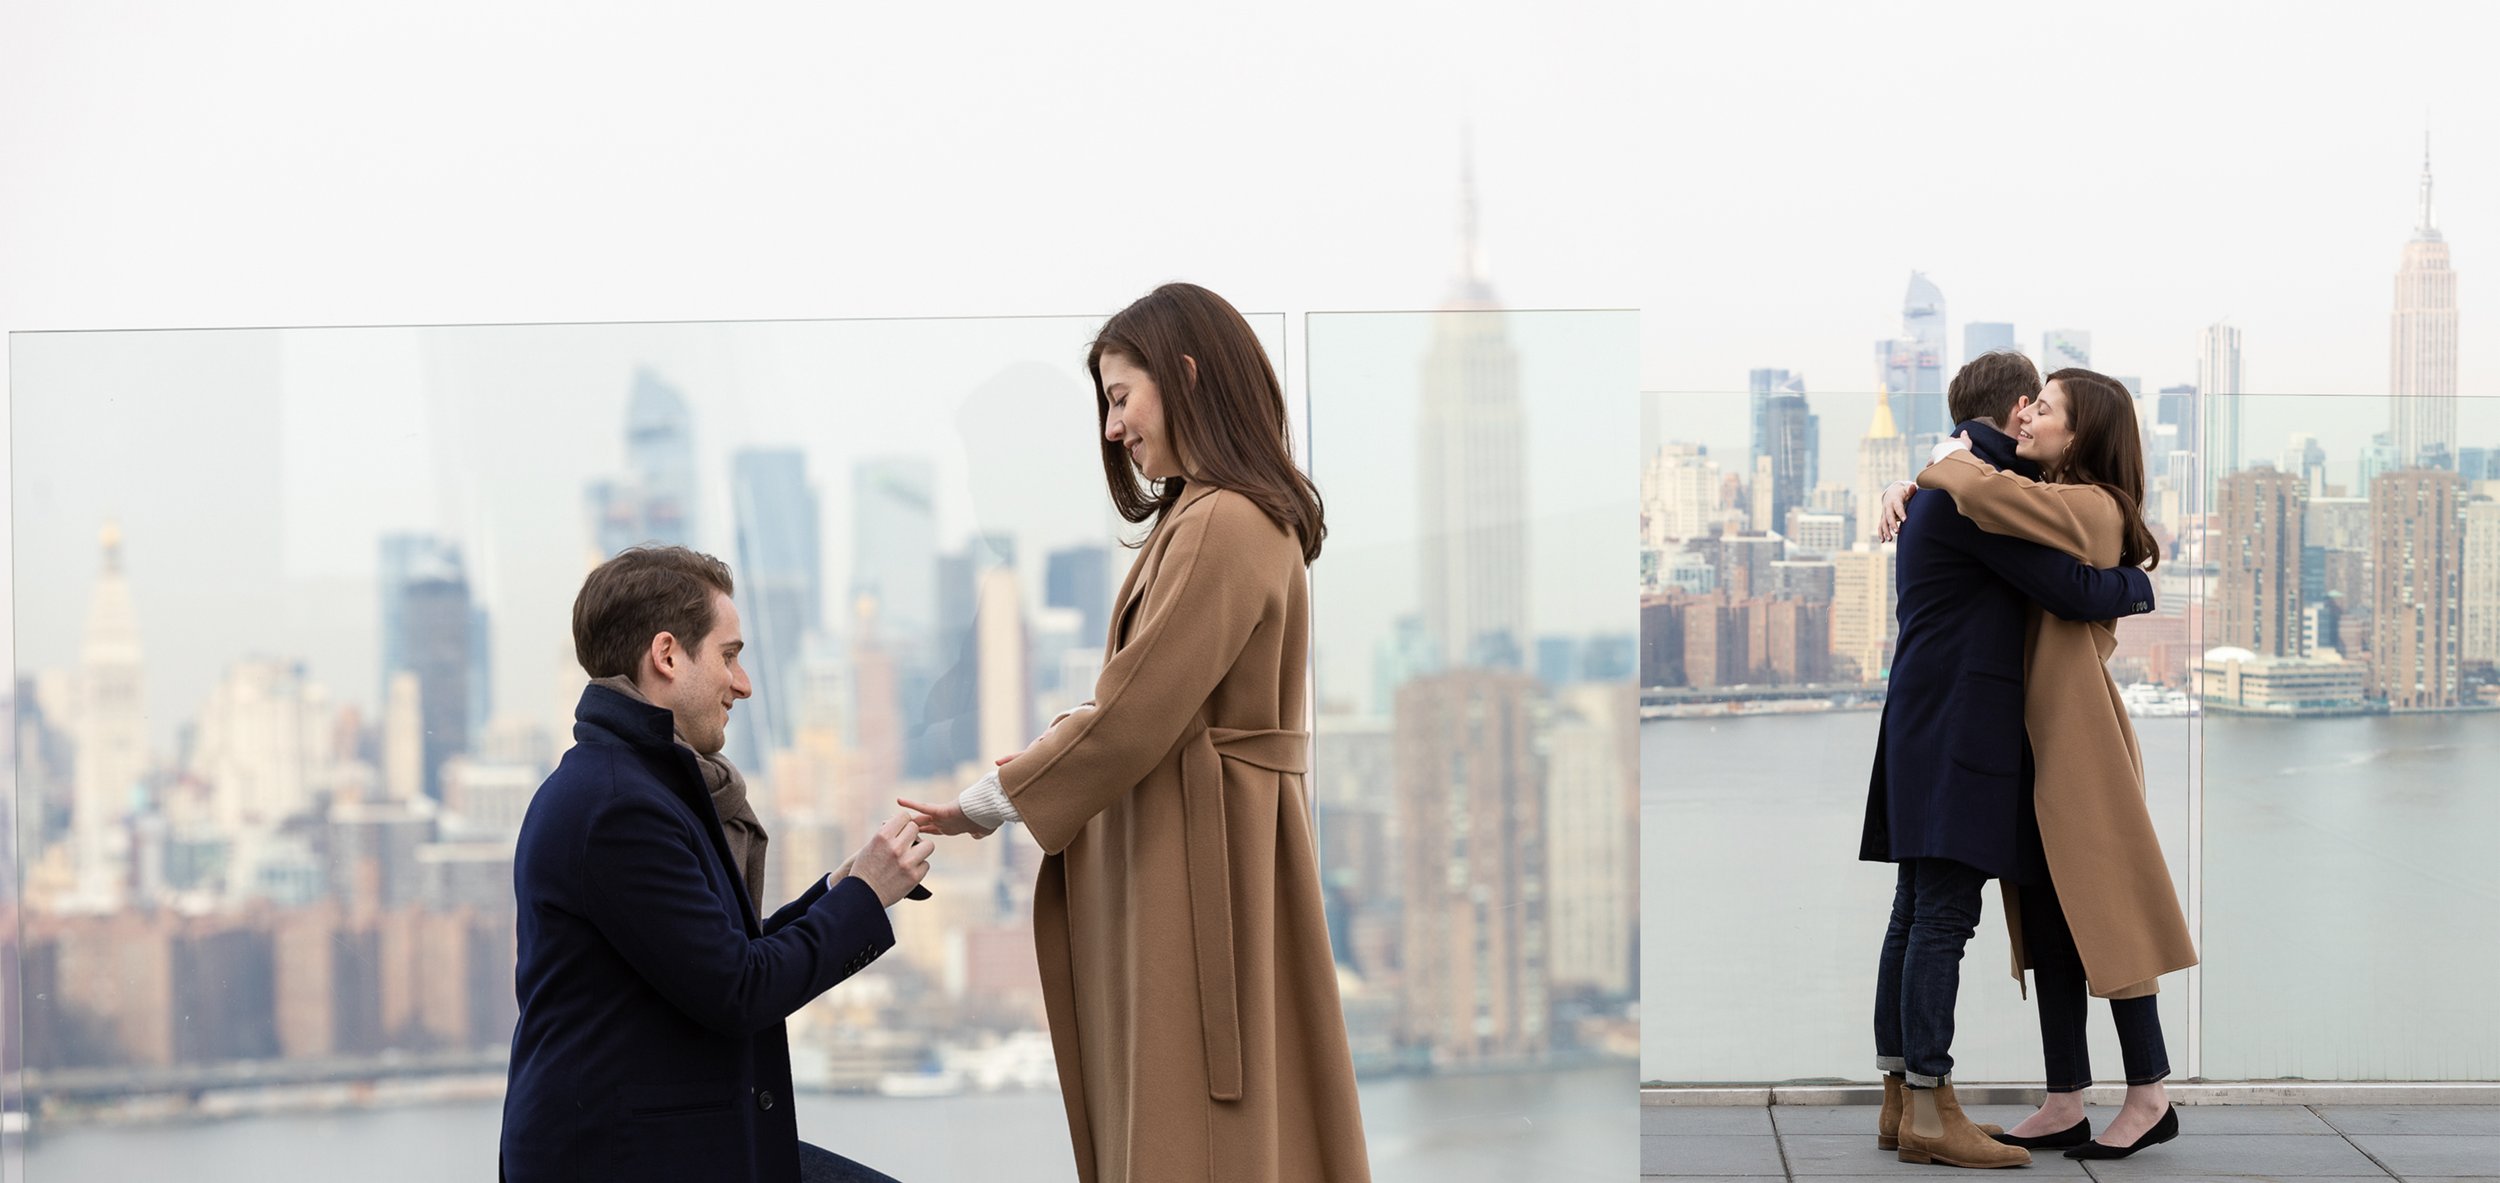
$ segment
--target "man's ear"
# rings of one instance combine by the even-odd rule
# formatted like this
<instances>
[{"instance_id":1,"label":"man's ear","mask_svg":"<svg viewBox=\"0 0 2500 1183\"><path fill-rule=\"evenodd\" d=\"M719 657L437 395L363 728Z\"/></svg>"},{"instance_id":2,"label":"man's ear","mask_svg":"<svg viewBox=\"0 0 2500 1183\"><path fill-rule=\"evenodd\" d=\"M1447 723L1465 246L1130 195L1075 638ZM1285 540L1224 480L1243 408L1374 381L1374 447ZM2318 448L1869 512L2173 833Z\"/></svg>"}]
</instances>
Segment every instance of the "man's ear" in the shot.
<instances>
[{"instance_id":1,"label":"man's ear","mask_svg":"<svg viewBox=\"0 0 2500 1183\"><path fill-rule=\"evenodd\" d=\"M673 680L685 655L672 633L662 631L654 635L650 644L648 656L657 675L662 679Z\"/></svg>"}]
</instances>

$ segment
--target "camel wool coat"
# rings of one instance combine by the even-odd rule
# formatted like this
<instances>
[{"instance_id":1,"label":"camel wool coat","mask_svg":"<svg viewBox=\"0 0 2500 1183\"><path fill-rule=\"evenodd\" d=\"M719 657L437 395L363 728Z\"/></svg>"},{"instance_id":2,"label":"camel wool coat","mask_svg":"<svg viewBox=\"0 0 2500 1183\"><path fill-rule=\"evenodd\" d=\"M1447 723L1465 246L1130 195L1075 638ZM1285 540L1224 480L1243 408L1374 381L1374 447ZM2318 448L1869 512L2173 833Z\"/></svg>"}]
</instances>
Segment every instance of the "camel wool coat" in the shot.
<instances>
[{"instance_id":1,"label":"camel wool coat","mask_svg":"<svg viewBox=\"0 0 2500 1183\"><path fill-rule=\"evenodd\" d=\"M2195 965L2196 953L2147 809L2140 750L2120 694L2105 665L2116 645L2114 621L2067 622L2031 608L2025 659L2025 726L2035 757L2034 800L2047 863L2094 996L2115 999L2153 995L2161 975ZM1944 490L1979 529L2057 548L2092 566L2112 567L2120 561L2126 522L2113 494L2095 485L2042 483L1993 468L1966 451L1956 451L1924 470L1917 480L1921 488ZM2029 966L2020 927L2017 885L2003 884L2017 981Z\"/></svg>"},{"instance_id":2,"label":"camel wool coat","mask_svg":"<svg viewBox=\"0 0 2500 1183\"><path fill-rule=\"evenodd\" d=\"M1002 789L1045 852L1033 905L1037 956L1078 1170L1083 1182L1336 1183L1370 1178L1355 1085L1324 913L1305 773L1310 743L1304 725L1310 608L1300 541L1240 493L1191 485L1155 526L1119 592L1093 707L1075 712L998 773Z\"/></svg>"}]
</instances>

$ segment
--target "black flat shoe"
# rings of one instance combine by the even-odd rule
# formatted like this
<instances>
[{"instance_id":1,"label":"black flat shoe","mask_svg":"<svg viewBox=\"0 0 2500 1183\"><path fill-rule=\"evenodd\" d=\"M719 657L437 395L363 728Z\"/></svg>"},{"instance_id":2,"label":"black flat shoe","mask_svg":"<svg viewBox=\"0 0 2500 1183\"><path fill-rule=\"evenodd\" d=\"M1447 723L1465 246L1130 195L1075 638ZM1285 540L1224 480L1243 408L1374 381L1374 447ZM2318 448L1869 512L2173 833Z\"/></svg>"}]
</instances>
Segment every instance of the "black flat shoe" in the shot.
<instances>
[{"instance_id":1,"label":"black flat shoe","mask_svg":"<svg viewBox=\"0 0 2500 1183\"><path fill-rule=\"evenodd\" d=\"M2091 1141L2091 1130L2088 1118L2080 1120L2070 1128L2047 1135L2033 1136L2019 1136L2002 1132L1991 1135L1998 1143L2028 1149L2057 1149L2083 1145Z\"/></svg>"},{"instance_id":2,"label":"black flat shoe","mask_svg":"<svg viewBox=\"0 0 2500 1183\"><path fill-rule=\"evenodd\" d=\"M2075 1148L2066 1151L2065 1156L2076 1159L2123 1159L2142 1149L2172 1140L2179 1134L2179 1123L2174 1103L2155 1124L2133 1143L2124 1147L2111 1146L2097 1141L2087 1141Z\"/></svg>"}]
</instances>

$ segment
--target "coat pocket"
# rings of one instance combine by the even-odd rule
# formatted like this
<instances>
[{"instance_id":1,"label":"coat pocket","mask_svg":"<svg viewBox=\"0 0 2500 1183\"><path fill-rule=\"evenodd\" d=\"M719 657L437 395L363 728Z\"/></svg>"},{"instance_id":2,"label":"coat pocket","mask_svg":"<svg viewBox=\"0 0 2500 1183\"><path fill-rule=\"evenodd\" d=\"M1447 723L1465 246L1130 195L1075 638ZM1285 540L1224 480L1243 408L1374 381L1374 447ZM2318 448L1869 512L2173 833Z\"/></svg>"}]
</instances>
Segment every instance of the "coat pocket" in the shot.
<instances>
[{"instance_id":1,"label":"coat pocket","mask_svg":"<svg viewBox=\"0 0 2500 1183\"><path fill-rule=\"evenodd\" d=\"M2019 677L1987 669L1970 669L1956 682L1950 704L1947 755L1953 763L1968 771L1992 777L2017 776L2026 740L2023 712L2023 685Z\"/></svg>"}]
</instances>

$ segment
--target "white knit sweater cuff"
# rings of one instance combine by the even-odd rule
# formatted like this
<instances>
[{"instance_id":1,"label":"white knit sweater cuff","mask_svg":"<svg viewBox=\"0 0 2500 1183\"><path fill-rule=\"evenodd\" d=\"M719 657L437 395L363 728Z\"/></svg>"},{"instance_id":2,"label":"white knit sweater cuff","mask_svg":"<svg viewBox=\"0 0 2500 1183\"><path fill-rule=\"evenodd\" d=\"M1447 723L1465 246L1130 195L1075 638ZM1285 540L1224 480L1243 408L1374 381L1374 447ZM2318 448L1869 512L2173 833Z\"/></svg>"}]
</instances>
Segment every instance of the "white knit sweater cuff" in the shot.
<instances>
[{"instance_id":1,"label":"white knit sweater cuff","mask_svg":"<svg viewBox=\"0 0 2500 1183\"><path fill-rule=\"evenodd\" d=\"M968 820L985 831L994 831L1006 823L1021 820L1009 798L1005 795L995 770L963 791L957 801Z\"/></svg>"}]
</instances>

